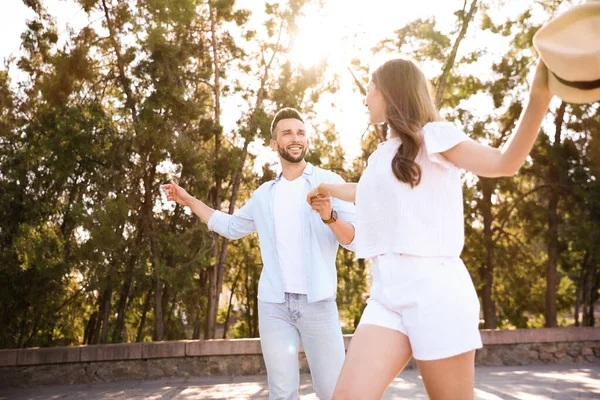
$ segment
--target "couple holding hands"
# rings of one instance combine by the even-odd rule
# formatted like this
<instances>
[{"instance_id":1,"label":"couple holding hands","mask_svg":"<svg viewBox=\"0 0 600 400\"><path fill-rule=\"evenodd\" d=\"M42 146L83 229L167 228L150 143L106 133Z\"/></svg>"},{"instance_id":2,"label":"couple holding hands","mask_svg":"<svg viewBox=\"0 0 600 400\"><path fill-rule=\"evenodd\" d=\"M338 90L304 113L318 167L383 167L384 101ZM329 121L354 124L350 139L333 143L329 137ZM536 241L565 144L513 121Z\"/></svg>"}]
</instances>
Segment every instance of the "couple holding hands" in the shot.
<instances>
[{"instance_id":1,"label":"couple holding hands","mask_svg":"<svg viewBox=\"0 0 600 400\"><path fill-rule=\"evenodd\" d=\"M287 108L279 111L272 121L270 146L280 157L282 173L256 190L249 201L233 215L214 210L173 182L162 186L168 199L190 208L211 230L230 239L238 239L253 232L258 232L263 265L258 291L260 340L268 377L270 399L297 399L299 379L298 346L301 339L311 372L315 392L320 399L380 399L391 382L414 356L431 399L468 399L474 396L474 351L482 346L479 330L479 300L468 272L460 257L464 242L464 229L461 169L486 177L510 176L516 173L531 150L552 97L547 84L547 67L538 62L527 102L517 128L501 150L480 144L449 123L441 120L432 98L428 81L418 66L411 60L391 59L372 72L365 101L371 124L388 123L390 137L373 152L358 183L347 183L337 174L314 166L304 160L308 139L303 119L296 110ZM370 298L346 354L335 299L337 285L335 259L339 244L374 262Z\"/></svg>"},{"instance_id":2,"label":"couple holding hands","mask_svg":"<svg viewBox=\"0 0 600 400\"><path fill-rule=\"evenodd\" d=\"M315 391L319 399L381 399L390 383L414 356L430 399L473 399L475 349L483 347L479 331L479 300L468 272L460 257L464 242L464 226L461 169L485 177L514 176L530 152L554 94L570 103L592 103L600 100L600 1L594 0L579 5L541 26L532 42L540 56L521 117L511 136L500 149L479 144L448 122L442 121L432 98L428 81L419 67L408 59L392 59L382 64L371 75L365 102L371 124L388 123L390 137L373 152L358 183L347 183L338 175L305 162L308 139L302 116L294 109L281 109L272 121L270 147L279 154L283 173L255 190L250 200L232 216L212 209L173 182L162 186L169 199L189 208L214 232L233 240L258 231L263 267L259 283L259 328L271 399L298 399L299 378L298 351L300 339L308 361ZM335 258L339 244L355 252L358 258L372 258L372 283L366 307L346 354L335 299L337 284Z\"/></svg>"}]
</instances>

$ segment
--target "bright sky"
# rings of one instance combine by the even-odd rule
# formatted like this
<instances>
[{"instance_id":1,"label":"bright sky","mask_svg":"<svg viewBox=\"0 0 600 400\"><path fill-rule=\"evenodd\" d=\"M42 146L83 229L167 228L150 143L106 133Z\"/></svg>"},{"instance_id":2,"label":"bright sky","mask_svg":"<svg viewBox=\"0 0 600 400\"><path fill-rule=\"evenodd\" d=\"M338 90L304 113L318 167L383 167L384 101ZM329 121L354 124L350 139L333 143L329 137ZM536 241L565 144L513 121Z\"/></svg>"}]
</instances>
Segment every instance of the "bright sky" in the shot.
<instances>
[{"instance_id":1,"label":"bright sky","mask_svg":"<svg viewBox=\"0 0 600 400\"><path fill-rule=\"evenodd\" d=\"M362 96L355 91L356 86L347 68L352 58L364 57L367 64L377 64L378 60L369 60L370 54L369 50L381 40L392 36L394 31L417 18L435 17L438 29L447 32L453 30L456 20L454 13L463 6L464 0L425 0L415 1L364 0L349 2L345 0L325 0L322 8L314 7L305 8L305 16L298 22L299 32L295 40L296 46L293 57L306 65L316 64L319 59L326 58L329 66L328 74L340 74L340 90L334 94L324 94L316 106L317 123L327 120L334 122L348 161L360 154L360 138L368 124L366 110L362 102ZM501 18L506 15L516 15L524 9L526 2L513 0L501 7L496 8L493 15ZM498 43L488 49L490 55L488 59L473 68L481 69L481 74L489 74L489 65L494 57L500 56L507 50L505 43ZM261 143L256 143L251 150L258 155L257 167L267 162L275 163L277 159L275 154L269 151L260 151ZM492 104L490 99L479 99L472 102L472 107L484 112L490 109ZM467 35L461 49L474 48L475 42L481 43L484 38ZM235 107L230 107L224 114L224 120L235 121L239 116ZM247 7L256 2L252 0L242 0L240 4ZM437 69L428 71L424 69L432 77L440 73ZM261 17L258 11L254 17L260 21Z\"/></svg>"},{"instance_id":2,"label":"bright sky","mask_svg":"<svg viewBox=\"0 0 600 400\"><path fill-rule=\"evenodd\" d=\"M447 32L451 30L455 21L454 12L463 7L463 0L421 0L417 1L357 0L350 2L346 0L323 0L323 8L312 7L305 9L306 16L299 21L300 32L296 40L295 59L309 65L326 56L330 68L328 74L338 73L341 77L340 90L334 95L323 96L317 106L317 123L327 120L335 123L343 147L349 159L360 154L360 137L366 129L367 121L361 95L355 92L355 85L346 67L353 57L370 57L363 53L407 23L417 18L435 17L440 30ZM12 55L18 55L21 35L25 28L25 21L34 15L20 0L13 0L3 6L4 12L0 14L3 38L0 42L0 58L4 59ZM77 30L88 23L86 14L73 1L57 0L43 0L43 4L56 19L59 32L65 34L68 25ZM506 44L498 41L492 42L480 31L477 38L474 34L467 35L462 49L471 49L486 42L488 53L487 57L471 67L483 78L489 73L489 63L506 51ZM516 16L534 1L508 0L503 2L499 1L490 14L501 23L508 16ZM223 123L226 131L234 129L235 122L243 111L234 99L224 101ZM253 10L254 14L249 24L261 24L264 1L248 0L238 0L239 7ZM275 154L263 147L261 141L251 145L251 151L258 156L256 169L260 170L264 163L276 161ZM469 105L475 113L485 113L491 107L491 100L484 97L471 100ZM424 70L432 76L439 72Z\"/></svg>"}]
</instances>

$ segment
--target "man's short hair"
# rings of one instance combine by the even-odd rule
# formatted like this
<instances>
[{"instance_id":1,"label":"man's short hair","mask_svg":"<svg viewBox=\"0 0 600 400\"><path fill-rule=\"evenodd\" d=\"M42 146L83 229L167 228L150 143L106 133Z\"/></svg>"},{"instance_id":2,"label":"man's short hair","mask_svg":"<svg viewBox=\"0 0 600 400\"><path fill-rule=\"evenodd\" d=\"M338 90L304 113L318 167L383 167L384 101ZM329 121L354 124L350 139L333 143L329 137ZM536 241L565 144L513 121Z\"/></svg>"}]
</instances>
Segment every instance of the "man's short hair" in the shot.
<instances>
[{"instance_id":1,"label":"man's short hair","mask_svg":"<svg viewBox=\"0 0 600 400\"><path fill-rule=\"evenodd\" d=\"M303 119L300 114L296 109L292 108L283 108L277 112L272 122L271 127L271 138L276 140L276 135L275 130L278 122L283 119L296 119L304 123Z\"/></svg>"}]
</instances>

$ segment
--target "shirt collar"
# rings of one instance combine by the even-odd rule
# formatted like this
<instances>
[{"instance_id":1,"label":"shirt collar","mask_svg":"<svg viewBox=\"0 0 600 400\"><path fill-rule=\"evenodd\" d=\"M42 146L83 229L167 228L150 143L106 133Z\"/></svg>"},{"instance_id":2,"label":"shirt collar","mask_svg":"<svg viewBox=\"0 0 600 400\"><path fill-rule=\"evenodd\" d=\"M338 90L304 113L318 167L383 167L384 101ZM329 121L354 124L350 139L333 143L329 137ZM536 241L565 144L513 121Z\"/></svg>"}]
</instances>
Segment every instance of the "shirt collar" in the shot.
<instances>
[{"instance_id":1,"label":"shirt collar","mask_svg":"<svg viewBox=\"0 0 600 400\"><path fill-rule=\"evenodd\" d=\"M315 167L309 162L308 161L302 173L302 176L310 181L314 171ZM280 172L277 176L274 181L274 183L276 183L281 179L282 175L283 172Z\"/></svg>"}]
</instances>

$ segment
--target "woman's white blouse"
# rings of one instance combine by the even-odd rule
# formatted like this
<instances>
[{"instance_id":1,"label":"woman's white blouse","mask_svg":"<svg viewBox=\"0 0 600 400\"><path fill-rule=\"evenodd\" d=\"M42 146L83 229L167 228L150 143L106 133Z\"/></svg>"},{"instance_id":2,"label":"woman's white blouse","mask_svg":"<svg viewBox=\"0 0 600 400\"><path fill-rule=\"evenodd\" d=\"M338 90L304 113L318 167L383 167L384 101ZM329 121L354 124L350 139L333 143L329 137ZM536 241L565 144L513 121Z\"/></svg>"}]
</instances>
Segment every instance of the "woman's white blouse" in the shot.
<instances>
[{"instance_id":1,"label":"woman's white blouse","mask_svg":"<svg viewBox=\"0 0 600 400\"><path fill-rule=\"evenodd\" d=\"M368 258L387 253L397 253L428 257L447 256L452 257L459 256L464 245L464 227L462 185L459 169L445 158L441 153L470 138L466 134L447 122L433 122L425 125L422 130L424 145L416 159L421 168L421 183L412 189L409 184L401 182L394 175L392 169L392 160L401 142L399 138L392 138L380 144L375 152L369 157L367 166L357 186L356 193L356 249L358 258Z\"/></svg>"}]
</instances>

